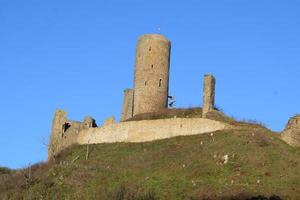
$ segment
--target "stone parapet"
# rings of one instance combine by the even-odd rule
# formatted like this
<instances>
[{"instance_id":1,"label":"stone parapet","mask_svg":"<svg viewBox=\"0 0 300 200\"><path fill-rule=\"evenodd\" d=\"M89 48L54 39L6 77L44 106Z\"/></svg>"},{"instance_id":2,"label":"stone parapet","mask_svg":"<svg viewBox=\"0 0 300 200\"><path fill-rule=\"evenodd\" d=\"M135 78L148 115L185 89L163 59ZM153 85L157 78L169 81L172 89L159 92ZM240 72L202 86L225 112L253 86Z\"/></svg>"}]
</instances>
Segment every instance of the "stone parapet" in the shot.
<instances>
[{"instance_id":1,"label":"stone parapet","mask_svg":"<svg viewBox=\"0 0 300 200\"><path fill-rule=\"evenodd\" d=\"M89 129L83 130L79 133L78 140L78 144L99 143L129 142L144 142L163 139L179 136L193 135L206 133L210 132L214 132L219 130L230 129L234 127L225 123L208 119L198 118L173 118L171 119L146 120L142 121L131 121L119 123L112 124L108 124L98 128Z\"/></svg>"}]
</instances>

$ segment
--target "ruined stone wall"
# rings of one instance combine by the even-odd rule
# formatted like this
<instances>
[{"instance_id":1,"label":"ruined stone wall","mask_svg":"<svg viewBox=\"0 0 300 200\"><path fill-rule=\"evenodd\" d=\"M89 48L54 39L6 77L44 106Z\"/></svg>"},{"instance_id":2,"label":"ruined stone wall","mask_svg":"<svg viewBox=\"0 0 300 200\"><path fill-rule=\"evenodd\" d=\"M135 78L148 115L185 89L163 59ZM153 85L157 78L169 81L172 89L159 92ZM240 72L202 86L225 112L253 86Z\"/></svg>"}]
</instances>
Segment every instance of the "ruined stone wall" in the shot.
<instances>
[{"instance_id":1,"label":"ruined stone wall","mask_svg":"<svg viewBox=\"0 0 300 200\"><path fill-rule=\"evenodd\" d=\"M48 159L52 159L59 152L67 147L77 143L78 139L78 135L80 131L97 126L95 121L93 118L89 117L85 117L84 122L80 122L67 119L67 114L65 111L61 110L57 110L54 115L51 132L49 145L48 154Z\"/></svg>"},{"instance_id":2,"label":"ruined stone wall","mask_svg":"<svg viewBox=\"0 0 300 200\"><path fill-rule=\"evenodd\" d=\"M62 150L74 144L110 143L121 142L143 142L169 138L179 136L201 134L210 132L214 132L218 130L233 129L234 127L228 124L222 122L201 118L176 118L152 120L132 121L128 121L117 123L115 122L113 117L108 118L105 122L103 126L98 128L94 126L95 122L92 118L89 117L85 118L84 123L68 120L65 112L60 110L55 113L51 136L51 148L49 148L49 159L53 157Z\"/></svg>"},{"instance_id":3,"label":"ruined stone wall","mask_svg":"<svg viewBox=\"0 0 300 200\"><path fill-rule=\"evenodd\" d=\"M71 144L76 144L78 139L78 135L81 130L83 130L83 123L75 121L70 121L66 122L70 125L65 131L62 135L61 143L60 144L60 148L63 149L66 147L73 145Z\"/></svg>"},{"instance_id":4,"label":"ruined stone wall","mask_svg":"<svg viewBox=\"0 0 300 200\"><path fill-rule=\"evenodd\" d=\"M215 76L209 75L205 75L204 78L204 82L203 99L203 106L202 117L206 118L206 114L214 110L215 94L215 85L216 81L214 77Z\"/></svg>"},{"instance_id":5,"label":"ruined stone wall","mask_svg":"<svg viewBox=\"0 0 300 200\"><path fill-rule=\"evenodd\" d=\"M146 121L131 121L106 125L102 127L82 130L79 134L78 139L78 144L99 143L129 142L140 142L151 141L161 139L169 138L177 136L190 135L200 134L217 131L218 130L229 129L233 127L228 124L208 119L198 118L173 118L171 119L145 120Z\"/></svg>"},{"instance_id":6,"label":"ruined stone wall","mask_svg":"<svg viewBox=\"0 0 300 200\"><path fill-rule=\"evenodd\" d=\"M136 49L135 73L134 78L134 106L133 115L144 113L155 112L167 107L168 98L169 80L170 51L171 45L170 41L163 36L156 34L148 34L140 37Z\"/></svg>"},{"instance_id":7,"label":"ruined stone wall","mask_svg":"<svg viewBox=\"0 0 300 200\"><path fill-rule=\"evenodd\" d=\"M124 96L122 110L121 117L120 121L124 121L133 117L133 112L134 96L134 91L131 89L128 89L124 90Z\"/></svg>"},{"instance_id":8,"label":"ruined stone wall","mask_svg":"<svg viewBox=\"0 0 300 200\"><path fill-rule=\"evenodd\" d=\"M83 129L88 128L97 127L97 125L95 119L91 118L93 117L87 116L84 118L83 124L82 122L82 126L81 128Z\"/></svg>"},{"instance_id":9,"label":"ruined stone wall","mask_svg":"<svg viewBox=\"0 0 300 200\"><path fill-rule=\"evenodd\" d=\"M300 147L300 115L296 115L289 120L287 125L286 125L285 129L282 133L281 138L287 143L292 146L299 147Z\"/></svg>"},{"instance_id":10,"label":"ruined stone wall","mask_svg":"<svg viewBox=\"0 0 300 200\"><path fill-rule=\"evenodd\" d=\"M63 127L65 123L66 125L67 119L67 114L65 111L61 110L57 110L54 115L52 123L52 128L51 132L49 145L48 152L48 158L52 158L56 153L60 151L61 147L63 131Z\"/></svg>"}]
</instances>

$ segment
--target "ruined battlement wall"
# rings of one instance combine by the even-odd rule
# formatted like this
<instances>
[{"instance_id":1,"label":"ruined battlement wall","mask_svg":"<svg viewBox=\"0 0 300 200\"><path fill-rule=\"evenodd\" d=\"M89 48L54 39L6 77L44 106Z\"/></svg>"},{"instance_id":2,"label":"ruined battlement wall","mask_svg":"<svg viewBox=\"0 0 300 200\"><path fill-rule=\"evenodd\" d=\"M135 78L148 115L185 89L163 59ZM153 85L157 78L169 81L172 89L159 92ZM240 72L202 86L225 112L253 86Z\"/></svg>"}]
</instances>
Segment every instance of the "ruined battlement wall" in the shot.
<instances>
[{"instance_id":1,"label":"ruined battlement wall","mask_svg":"<svg viewBox=\"0 0 300 200\"><path fill-rule=\"evenodd\" d=\"M97 126L94 119L90 117L85 117L84 121L82 122L70 120L67 119L67 114L65 111L61 110L57 110L54 115L49 145L48 154L48 159L52 159L56 154L67 147L77 143L80 131Z\"/></svg>"},{"instance_id":2,"label":"ruined battlement wall","mask_svg":"<svg viewBox=\"0 0 300 200\"><path fill-rule=\"evenodd\" d=\"M230 125L225 123L204 118L174 118L150 120L132 121L128 121L117 123L115 122L113 117L107 119L102 127L97 127L95 120L90 117L86 117L83 122L72 121L67 119L67 113L62 110L55 111L53 122L50 143L48 154L48 159L55 158L55 155L64 149L74 144L91 144L104 143L127 142L144 142L169 138L179 136L193 135L206 133L221 130L235 128Z\"/></svg>"},{"instance_id":3,"label":"ruined battlement wall","mask_svg":"<svg viewBox=\"0 0 300 200\"><path fill-rule=\"evenodd\" d=\"M201 134L220 130L229 129L233 128L233 127L225 123L208 119L198 118L174 118L170 119L147 120L141 121L132 121L124 122L120 123L110 124L97 128L86 129L81 131L78 136L78 143L81 144L105 143L124 142L144 142L156 140L169 138L177 136L192 135Z\"/></svg>"},{"instance_id":4,"label":"ruined battlement wall","mask_svg":"<svg viewBox=\"0 0 300 200\"><path fill-rule=\"evenodd\" d=\"M120 121L125 121L133 117L133 112L134 96L134 90L132 89L125 89L124 92L123 104L122 109L121 117Z\"/></svg>"}]
</instances>

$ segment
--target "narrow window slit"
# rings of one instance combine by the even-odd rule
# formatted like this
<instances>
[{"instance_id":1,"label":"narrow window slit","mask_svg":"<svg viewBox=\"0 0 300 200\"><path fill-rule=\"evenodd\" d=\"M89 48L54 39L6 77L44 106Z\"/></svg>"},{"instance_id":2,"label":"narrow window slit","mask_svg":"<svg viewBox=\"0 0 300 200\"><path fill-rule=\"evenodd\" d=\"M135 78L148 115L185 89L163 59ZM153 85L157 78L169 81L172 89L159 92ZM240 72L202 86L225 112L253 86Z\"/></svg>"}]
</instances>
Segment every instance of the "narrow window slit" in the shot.
<instances>
[{"instance_id":1,"label":"narrow window slit","mask_svg":"<svg viewBox=\"0 0 300 200\"><path fill-rule=\"evenodd\" d=\"M162 79L160 79L159 82L159 87L163 86L162 85Z\"/></svg>"}]
</instances>

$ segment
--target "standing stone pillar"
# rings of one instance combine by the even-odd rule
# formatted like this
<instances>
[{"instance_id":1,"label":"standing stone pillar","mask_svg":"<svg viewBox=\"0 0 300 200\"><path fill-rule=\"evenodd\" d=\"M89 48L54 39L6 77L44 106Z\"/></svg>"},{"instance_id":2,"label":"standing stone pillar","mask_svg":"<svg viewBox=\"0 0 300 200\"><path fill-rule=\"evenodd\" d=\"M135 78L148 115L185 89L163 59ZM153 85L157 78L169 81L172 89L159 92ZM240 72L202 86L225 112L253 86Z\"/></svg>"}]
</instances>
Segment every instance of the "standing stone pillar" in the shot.
<instances>
[{"instance_id":1,"label":"standing stone pillar","mask_svg":"<svg viewBox=\"0 0 300 200\"><path fill-rule=\"evenodd\" d=\"M131 118L133 117L133 108L134 104L133 106L134 96L134 90L132 89L125 89L124 92L123 106L121 116L120 122L121 120L121 122Z\"/></svg>"},{"instance_id":2,"label":"standing stone pillar","mask_svg":"<svg viewBox=\"0 0 300 200\"><path fill-rule=\"evenodd\" d=\"M206 118L207 114L208 113L214 110L215 92L215 87L216 81L213 75L205 75L204 78L204 82L203 99L202 117L205 118Z\"/></svg>"},{"instance_id":3,"label":"standing stone pillar","mask_svg":"<svg viewBox=\"0 0 300 200\"><path fill-rule=\"evenodd\" d=\"M48 158L49 160L52 159L55 154L61 150L62 144L63 137L62 137L64 129L63 131L63 128L64 126L67 122L67 114L65 111L61 110L57 110L54 115L53 121L52 123L52 127L49 145L48 154Z\"/></svg>"}]
</instances>

